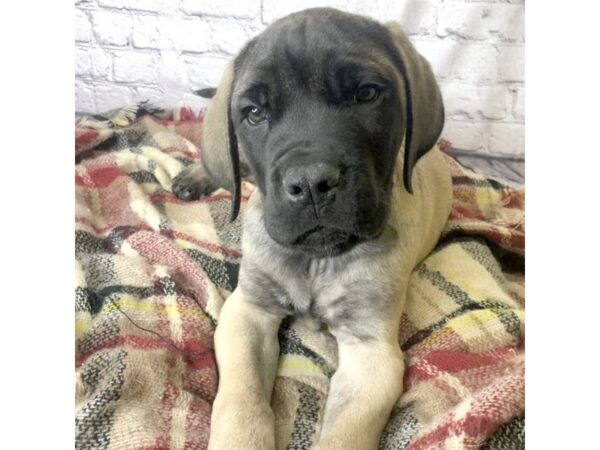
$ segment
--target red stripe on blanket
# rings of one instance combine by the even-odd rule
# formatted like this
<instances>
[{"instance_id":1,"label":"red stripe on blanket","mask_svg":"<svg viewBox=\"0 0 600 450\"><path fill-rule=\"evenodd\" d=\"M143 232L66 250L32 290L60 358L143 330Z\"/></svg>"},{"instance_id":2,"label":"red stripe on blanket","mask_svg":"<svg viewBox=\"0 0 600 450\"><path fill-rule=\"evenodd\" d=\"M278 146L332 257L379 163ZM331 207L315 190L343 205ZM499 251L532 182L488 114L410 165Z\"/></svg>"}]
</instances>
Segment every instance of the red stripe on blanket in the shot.
<instances>
[{"instance_id":1,"label":"red stripe on blanket","mask_svg":"<svg viewBox=\"0 0 600 450\"><path fill-rule=\"evenodd\" d=\"M480 211L474 210L471 205L465 205L455 202L451 211L449 218L449 220L472 219L477 219L483 221L485 219L483 215Z\"/></svg>"},{"instance_id":2,"label":"red stripe on blanket","mask_svg":"<svg viewBox=\"0 0 600 450\"><path fill-rule=\"evenodd\" d=\"M195 369L201 369L213 367L215 363L214 353L212 349L206 347L198 342L185 342L182 348L178 347L166 338L155 337L151 338L137 335L120 335L105 340L99 343L85 353L81 353L76 356L76 368L82 364L92 355L102 350L113 349L119 347L130 347L138 349L147 350L164 349L171 352L175 351L183 355L184 360L189 367Z\"/></svg>"},{"instance_id":3,"label":"red stripe on blanket","mask_svg":"<svg viewBox=\"0 0 600 450\"><path fill-rule=\"evenodd\" d=\"M173 411L176 405L180 393L179 389L173 381L166 381L162 396L159 418L155 426L155 430L158 435L155 442L155 447L160 448L170 448L171 422L172 424ZM171 376L174 376L173 372L171 372Z\"/></svg>"},{"instance_id":4,"label":"red stripe on blanket","mask_svg":"<svg viewBox=\"0 0 600 450\"><path fill-rule=\"evenodd\" d=\"M445 441L452 436L456 436L465 448L478 448L488 436L492 434L501 424L505 423L513 417L516 411L520 411L524 406L524 368L522 367L518 372L499 378L492 384L473 391L473 397L468 405L463 404L452 409L442 420L440 425L414 441L408 448L412 450L439 448L444 448ZM464 416L459 418L455 417L459 409L465 410L465 406L469 406ZM518 364L524 365L521 359Z\"/></svg>"},{"instance_id":5,"label":"red stripe on blanket","mask_svg":"<svg viewBox=\"0 0 600 450\"><path fill-rule=\"evenodd\" d=\"M196 152L191 152L186 148L171 146L167 146L169 147L160 148L162 152L167 154L180 153L184 155L190 159L195 160L198 156Z\"/></svg>"},{"instance_id":6,"label":"red stripe on blanket","mask_svg":"<svg viewBox=\"0 0 600 450\"><path fill-rule=\"evenodd\" d=\"M511 348L498 349L488 353L476 353L446 350L433 350L415 364L414 371L411 375L418 379L426 379L430 377L421 378L425 373L420 370L422 364L428 364L436 367L439 371L454 373L479 367L496 364L500 361L513 356L515 351Z\"/></svg>"},{"instance_id":7,"label":"red stripe on blanket","mask_svg":"<svg viewBox=\"0 0 600 450\"><path fill-rule=\"evenodd\" d=\"M157 233L142 230L128 237L127 241L131 246L135 250L151 264L156 265L162 265L170 268L170 273L173 274L179 273L180 280L184 278L187 285L194 286L196 295L195 299L200 307L205 307L207 298L206 286L208 282L202 269L189 257L187 253L171 240Z\"/></svg>"},{"instance_id":8,"label":"red stripe on blanket","mask_svg":"<svg viewBox=\"0 0 600 450\"><path fill-rule=\"evenodd\" d=\"M81 148L86 146L90 144L94 141L99 138L99 133L97 130L83 129L85 130L76 129L75 136L75 145L76 151Z\"/></svg>"},{"instance_id":9,"label":"red stripe on blanket","mask_svg":"<svg viewBox=\"0 0 600 450\"><path fill-rule=\"evenodd\" d=\"M424 450L439 449L444 448L441 444L451 435L450 430L454 422L446 421L440 426L434 430L430 433L418 439L408 446L408 450Z\"/></svg>"},{"instance_id":10,"label":"red stripe on blanket","mask_svg":"<svg viewBox=\"0 0 600 450\"><path fill-rule=\"evenodd\" d=\"M505 208L515 208L520 210L524 209L525 204L524 203L524 193L516 191L509 188L502 188L502 202Z\"/></svg>"},{"instance_id":11,"label":"red stripe on blanket","mask_svg":"<svg viewBox=\"0 0 600 450\"><path fill-rule=\"evenodd\" d=\"M453 436L457 436L460 442L465 445L458 448L478 448L486 437L490 435L500 426L502 422L482 416L474 416L469 414L464 419L458 420L448 420L430 433L414 441L408 448L408 450L425 450L450 448L445 446L445 441Z\"/></svg>"},{"instance_id":12,"label":"red stripe on blanket","mask_svg":"<svg viewBox=\"0 0 600 450\"><path fill-rule=\"evenodd\" d=\"M110 185L117 177L126 175L123 171L116 167L100 167L102 168L92 169L88 171L85 177L83 177L76 175L75 179L77 185L91 187L104 188Z\"/></svg>"},{"instance_id":13,"label":"red stripe on blanket","mask_svg":"<svg viewBox=\"0 0 600 450\"><path fill-rule=\"evenodd\" d=\"M208 440L210 433L211 404L206 400L196 395L192 400L186 419L186 433L185 431L186 441L184 447L185 450L205 450L208 445Z\"/></svg>"},{"instance_id":14,"label":"red stripe on blanket","mask_svg":"<svg viewBox=\"0 0 600 450\"><path fill-rule=\"evenodd\" d=\"M161 119L156 117L148 116L144 116L145 118L149 118L157 123L168 127L173 129L173 131L177 132L177 126L194 125L203 124L203 118L189 117L182 117L182 120L176 121L172 119Z\"/></svg>"},{"instance_id":15,"label":"red stripe on blanket","mask_svg":"<svg viewBox=\"0 0 600 450\"><path fill-rule=\"evenodd\" d=\"M136 447L135 450L171 450L169 446L165 446L155 445L156 446L148 447Z\"/></svg>"},{"instance_id":16,"label":"red stripe on blanket","mask_svg":"<svg viewBox=\"0 0 600 450\"><path fill-rule=\"evenodd\" d=\"M216 361L213 349L207 349L204 345L197 341L188 340L184 342L184 349L185 353L184 356L186 364L191 369L198 370L217 366L216 365Z\"/></svg>"}]
</instances>

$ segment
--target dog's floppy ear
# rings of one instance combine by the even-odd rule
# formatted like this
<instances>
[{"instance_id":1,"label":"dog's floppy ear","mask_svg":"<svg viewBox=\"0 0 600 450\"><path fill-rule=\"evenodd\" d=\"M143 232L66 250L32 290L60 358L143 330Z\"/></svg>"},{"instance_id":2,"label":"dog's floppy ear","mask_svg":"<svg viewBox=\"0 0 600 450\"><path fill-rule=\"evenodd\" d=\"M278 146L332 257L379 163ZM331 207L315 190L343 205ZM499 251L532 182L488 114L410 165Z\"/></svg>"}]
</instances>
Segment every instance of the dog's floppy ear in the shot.
<instances>
[{"instance_id":1,"label":"dog's floppy ear","mask_svg":"<svg viewBox=\"0 0 600 450\"><path fill-rule=\"evenodd\" d=\"M404 185L407 191L412 193L412 186L411 181L413 168L417 161L435 145L441 133L444 123L444 108L439 87L429 64L415 49L397 23L388 21L385 25L389 32L399 53L400 61L397 61L397 65L404 78L406 98L406 125L404 162L403 173Z\"/></svg>"},{"instance_id":2,"label":"dog's floppy ear","mask_svg":"<svg viewBox=\"0 0 600 450\"><path fill-rule=\"evenodd\" d=\"M230 61L225 68L221 80L205 117L203 127L202 164L207 174L216 185L230 191L233 197L232 202L231 221L235 220L239 213L241 196L240 158L237 142L231 118L231 97L234 80L234 61Z\"/></svg>"}]
</instances>

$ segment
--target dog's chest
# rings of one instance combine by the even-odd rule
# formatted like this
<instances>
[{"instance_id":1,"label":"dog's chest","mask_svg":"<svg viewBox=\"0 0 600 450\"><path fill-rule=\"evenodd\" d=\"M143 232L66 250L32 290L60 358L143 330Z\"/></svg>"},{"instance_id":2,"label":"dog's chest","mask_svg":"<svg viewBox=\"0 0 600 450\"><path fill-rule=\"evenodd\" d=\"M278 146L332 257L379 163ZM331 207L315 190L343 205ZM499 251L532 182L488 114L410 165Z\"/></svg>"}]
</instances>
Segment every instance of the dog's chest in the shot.
<instances>
[{"instance_id":1,"label":"dog's chest","mask_svg":"<svg viewBox=\"0 0 600 450\"><path fill-rule=\"evenodd\" d=\"M291 305L297 314L308 315L320 318L336 304L342 301L347 294L346 283L344 283L345 274L339 273L332 261L328 260L313 260L305 267L300 268L295 275L295 282L293 288L287 291L287 296Z\"/></svg>"},{"instance_id":2,"label":"dog's chest","mask_svg":"<svg viewBox=\"0 0 600 450\"><path fill-rule=\"evenodd\" d=\"M373 293L374 284L368 272L364 270L363 266L355 261L348 259L342 261L328 258L317 260L280 260L276 258L271 260L262 276L254 278L252 289L253 295L262 305L281 307L290 315L313 317L320 322L328 325L355 318L364 312L373 310ZM386 294L378 290L380 294Z\"/></svg>"}]
</instances>

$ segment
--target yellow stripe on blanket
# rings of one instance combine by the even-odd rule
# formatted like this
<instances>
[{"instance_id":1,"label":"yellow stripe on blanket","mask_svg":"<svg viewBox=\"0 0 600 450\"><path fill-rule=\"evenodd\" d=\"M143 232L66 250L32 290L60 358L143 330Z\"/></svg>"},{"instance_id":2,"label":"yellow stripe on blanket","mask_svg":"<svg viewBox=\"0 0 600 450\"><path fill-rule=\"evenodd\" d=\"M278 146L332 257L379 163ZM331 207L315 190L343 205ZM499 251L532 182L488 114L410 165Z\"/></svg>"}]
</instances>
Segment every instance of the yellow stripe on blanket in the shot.
<instances>
[{"instance_id":1,"label":"yellow stripe on blanket","mask_svg":"<svg viewBox=\"0 0 600 450\"><path fill-rule=\"evenodd\" d=\"M101 313L109 313L115 311L121 310L126 313L130 311L162 314L166 313L170 317L194 316L202 318L205 318L205 315L200 313L202 311L198 308L189 308L177 306L173 304L169 305L159 305L151 301L144 300L140 300L135 297L127 296L123 296L113 302L106 302L102 308Z\"/></svg>"},{"instance_id":2,"label":"yellow stripe on blanket","mask_svg":"<svg viewBox=\"0 0 600 450\"><path fill-rule=\"evenodd\" d=\"M486 189L477 188L475 192L476 201L479 208L485 216L490 218L494 217L503 209L501 193L493 189L485 188Z\"/></svg>"},{"instance_id":3,"label":"yellow stripe on blanket","mask_svg":"<svg viewBox=\"0 0 600 450\"><path fill-rule=\"evenodd\" d=\"M480 310L472 311L466 314L457 317L451 320L448 324L448 326L457 332L466 331L473 327L486 326L490 322L498 321L498 316L493 311L485 309Z\"/></svg>"},{"instance_id":4,"label":"yellow stripe on blanket","mask_svg":"<svg viewBox=\"0 0 600 450\"><path fill-rule=\"evenodd\" d=\"M443 345L451 341L452 335L456 333L451 329L446 327L440 329L433 333L418 344L416 345L419 350L433 349L438 348L443 348Z\"/></svg>"},{"instance_id":5,"label":"yellow stripe on blanket","mask_svg":"<svg viewBox=\"0 0 600 450\"><path fill-rule=\"evenodd\" d=\"M277 376L288 377L306 376L320 378L327 380L327 377L319 366L309 359L303 356L291 354L282 354L279 360L277 372Z\"/></svg>"},{"instance_id":6,"label":"yellow stripe on blanket","mask_svg":"<svg viewBox=\"0 0 600 450\"><path fill-rule=\"evenodd\" d=\"M76 339L78 339L86 333L90 329L92 322L92 318L90 313L86 312L84 313L77 313L75 320L75 331Z\"/></svg>"},{"instance_id":7,"label":"yellow stripe on blanket","mask_svg":"<svg viewBox=\"0 0 600 450\"><path fill-rule=\"evenodd\" d=\"M515 345L516 337L509 333L501 321L497 313L491 310L477 310L457 317L449 322L447 326L458 334L471 351L478 352L482 352L505 346ZM522 320L518 310L505 310L516 313L518 318Z\"/></svg>"}]
</instances>

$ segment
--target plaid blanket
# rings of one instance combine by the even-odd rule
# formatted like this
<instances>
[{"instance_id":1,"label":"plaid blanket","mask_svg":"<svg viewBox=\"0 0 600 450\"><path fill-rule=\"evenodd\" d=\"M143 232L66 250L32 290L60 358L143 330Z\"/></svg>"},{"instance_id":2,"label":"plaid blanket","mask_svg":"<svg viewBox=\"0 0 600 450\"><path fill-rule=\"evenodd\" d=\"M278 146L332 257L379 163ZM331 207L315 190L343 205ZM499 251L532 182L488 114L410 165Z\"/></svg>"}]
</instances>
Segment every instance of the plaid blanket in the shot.
<instances>
[{"instance_id":1,"label":"plaid blanket","mask_svg":"<svg viewBox=\"0 0 600 450\"><path fill-rule=\"evenodd\" d=\"M230 195L223 190L195 202L180 202L170 191L172 180L184 166L198 159L203 119L184 107L162 112L144 103L102 115L79 119L76 128L76 288L76 448L81 449L206 449L209 434L211 405L218 383L213 347L213 335L222 304L237 285L240 256L240 222L229 223ZM524 447L524 193L470 172L448 156L454 182L454 204L449 223L436 250L418 267L412 277L399 337L407 362L404 393L395 407L381 438L380 449L456 449L479 448L516 450ZM309 449L324 407L329 379L336 369L335 344L297 321L287 320L280 329L281 354L272 402L276 415L277 442L280 449ZM242 209L254 187L244 182Z\"/></svg>"}]
</instances>

